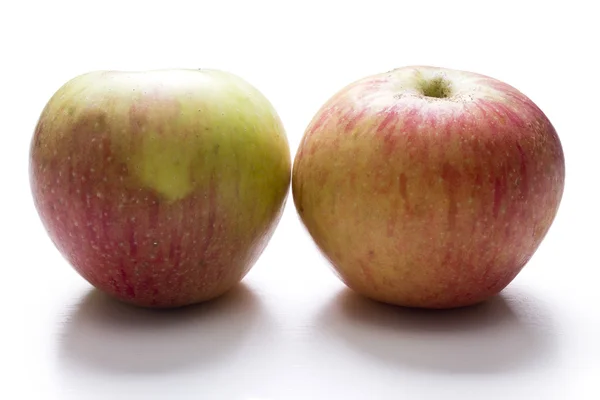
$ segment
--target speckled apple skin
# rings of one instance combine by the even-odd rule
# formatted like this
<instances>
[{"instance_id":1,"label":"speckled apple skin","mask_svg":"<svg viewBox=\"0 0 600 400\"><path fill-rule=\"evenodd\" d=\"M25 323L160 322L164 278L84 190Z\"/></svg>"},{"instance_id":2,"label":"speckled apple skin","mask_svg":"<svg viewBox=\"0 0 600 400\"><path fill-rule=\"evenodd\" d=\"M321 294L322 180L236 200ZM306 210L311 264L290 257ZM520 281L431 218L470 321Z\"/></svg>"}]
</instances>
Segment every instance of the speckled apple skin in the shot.
<instances>
[{"instance_id":1,"label":"speckled apple skin","mask_svg":"<svg viewBox=\"0 0 600 400\"><path fill-rule=\"evenodd\" d=\"M352 289L375 300L404 306L428 308L452 308L478 303L498 293L512 281L536 251L555 218L564 189L565 163L560 140L548 118L530 99L513 87L490 77L468 72L424 66L410 66L358 80L344 88L323 105L307 128L295 158L292 180L294 202L304 225L341 279ZM448 92L445 98L424 96L423 84L444 81Z\"/></svg>"},{"instance_id":2,"label":"speckled apple skin","mask_svg":"<svg viewBox=\"0 0 600 400\"><path fill-rule=\"evenodd\" d=\"M266 246L280 218L290 185L291 161L286 133L274 108L260 92L236 75L216 70L159 70L142 72L99 71L81 75L66 83L50 100L40 116L30 147L30 179L34 203L52 241L77 272L97 288L123 301L141 306L162 308L182 306L212 299L224 293L244 277Z\"/></svg>"}]
</instances>

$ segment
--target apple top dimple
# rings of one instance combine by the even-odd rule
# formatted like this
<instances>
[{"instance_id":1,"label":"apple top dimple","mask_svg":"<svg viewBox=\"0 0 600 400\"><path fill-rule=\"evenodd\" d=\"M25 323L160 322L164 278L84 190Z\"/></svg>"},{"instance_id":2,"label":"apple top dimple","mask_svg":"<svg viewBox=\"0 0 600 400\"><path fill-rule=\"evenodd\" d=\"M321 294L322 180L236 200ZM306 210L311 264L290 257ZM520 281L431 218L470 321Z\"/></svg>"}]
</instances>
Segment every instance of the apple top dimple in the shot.
<instances>
[{"instance_id":1,"label":"apple top dimple","mask_svg":"<svg viewBox=\"0 0 600 400\"><path fill-rule=\"evenodd\" d=\"M447 107L453 104L458 106L485 98L493 98L497 100L504 98L505 90L500 90L488 84L495 79L480 74L444 68L416 66L418 67L404 67L393 70L385 74L387 85L394 99L413 103L417 102L425 106L440 106ZM497 82L505 89L507 85Z\"/></svg>"}]
</instances>

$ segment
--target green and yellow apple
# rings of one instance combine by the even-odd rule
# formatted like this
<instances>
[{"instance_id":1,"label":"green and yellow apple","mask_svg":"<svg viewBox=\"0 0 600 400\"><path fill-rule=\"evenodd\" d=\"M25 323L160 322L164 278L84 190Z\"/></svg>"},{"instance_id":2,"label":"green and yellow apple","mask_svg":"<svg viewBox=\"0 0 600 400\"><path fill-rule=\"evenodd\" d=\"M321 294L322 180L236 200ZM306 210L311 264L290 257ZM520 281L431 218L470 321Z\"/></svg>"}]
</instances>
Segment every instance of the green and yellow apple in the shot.
<instances>
[{"instance_id":1,"label":"green and yellow apple","mask_svg":"<svg viewBox=\"0 0 600 400\"><path fill-rule=\"evenodd\" d=\"M97 288L125 302L148 307L176 307L212 299L224 293L244 277L266 246L280 218L287 197L291 176L291 156L284 127L271 103L255 88L239 77L224 71L171 69L135 72L115 71L92 72L74 78L61 87L48 102L38 121L30 147L30 180L35 206L52 241L79 274Z\"/></svg>"},{"instance_id":2,"label":"green and yellow apple","mask_svg":"<svg viewBox=\"0 0 600 400\"><path fill-rule=\"evenodd\" d=\"M556 215L564 190L565 162L559 137L546 115L525 95L510 85L484 75L464 71L424 66L409 66L361 79L342 89L324 104L307 127L294 161L292 187L295 205L306 228L341 279L352 289L375 300L404 306L430 308L451 308L478 303L498 293L512 281L530 259L547 233Z\"/></svg>"}]
</instances>

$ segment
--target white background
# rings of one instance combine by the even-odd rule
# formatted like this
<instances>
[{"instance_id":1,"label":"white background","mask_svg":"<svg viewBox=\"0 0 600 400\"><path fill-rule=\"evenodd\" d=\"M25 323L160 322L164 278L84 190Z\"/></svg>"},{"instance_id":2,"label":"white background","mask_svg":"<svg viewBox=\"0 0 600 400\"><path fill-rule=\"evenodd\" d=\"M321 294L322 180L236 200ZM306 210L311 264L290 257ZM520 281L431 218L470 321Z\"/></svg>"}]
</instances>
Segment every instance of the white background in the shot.
<instances>
[{"instance_id":1,"label":"white background","mask_svg":"<svg viewBox=\"0 0 600 400\"><path fill-rule=\"evenodd\" d=\"M600 389L599 193L600 101L599 25L592 1L365 1L356 3L319 1L161 1L80 1L71 3L56 1L5 1L0 7L0 164L0 248L2 252L0 302L0 399L237 399L244 400L347 399L600 399ZM96 69L218 68L236 72L261 90L276 107L286 126L293 154L312 115L331 94L357 78L411 64L425 64L472 70L504 80L527 94L546 112L558 131L565 149L567 172L566 187L559 214L546 239L526 268L500 296L480 307L440 313L411 312L366 301L344 289L301 226L291 201L267 250L239 288L217 302L169 313L155 313L124 306L99 295L68 266L46 236L32 203L27 172L29 142L39 113L54 91L73 76Z\"/></svg>"}]
</instances>

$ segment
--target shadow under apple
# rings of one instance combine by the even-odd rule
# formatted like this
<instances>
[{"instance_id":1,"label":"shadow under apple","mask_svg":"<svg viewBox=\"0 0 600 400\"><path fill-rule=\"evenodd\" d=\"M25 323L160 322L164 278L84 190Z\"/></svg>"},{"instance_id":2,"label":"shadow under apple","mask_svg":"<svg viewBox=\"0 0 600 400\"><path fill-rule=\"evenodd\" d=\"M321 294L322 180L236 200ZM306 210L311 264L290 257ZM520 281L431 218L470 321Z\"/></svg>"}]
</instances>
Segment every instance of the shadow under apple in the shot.
<instances>
[{"instance_id":1,"label":"shadow under apple","mask_svg":"<svg viewBox=\"0 0 600 400\"><path fill-rule=\"evenodd\" d=\"M327 335L359 352L375 358L379 361L397 366L449 373L496 373L526 366L532 363L542 362L554 352L556 335L551 315L538 300L514 289L508 290L478 305L450 310L428 310L404 308L376 302L363 297L345 288L326 307L320 316L318 325Z\"/></svg>"},{"instance_id":2,"label":"shadow under apple","mask_svg":"<svg viewBox=\"0 0 600 400\"><path fill-rule=\"evenodd\" d=\"M259 323L265 323L265 315L259 299L243 282L219 298L201 304L168 310L156 310L141 308L119 302L94 289L87 293L66 320L63 334L60 338L59 357L61 362L73 364L68 367L83 367L107 370L113 373L158 373L205 365L213 366L225 361L239 349L244 340Z\"/></svg>"}]
</instances>

